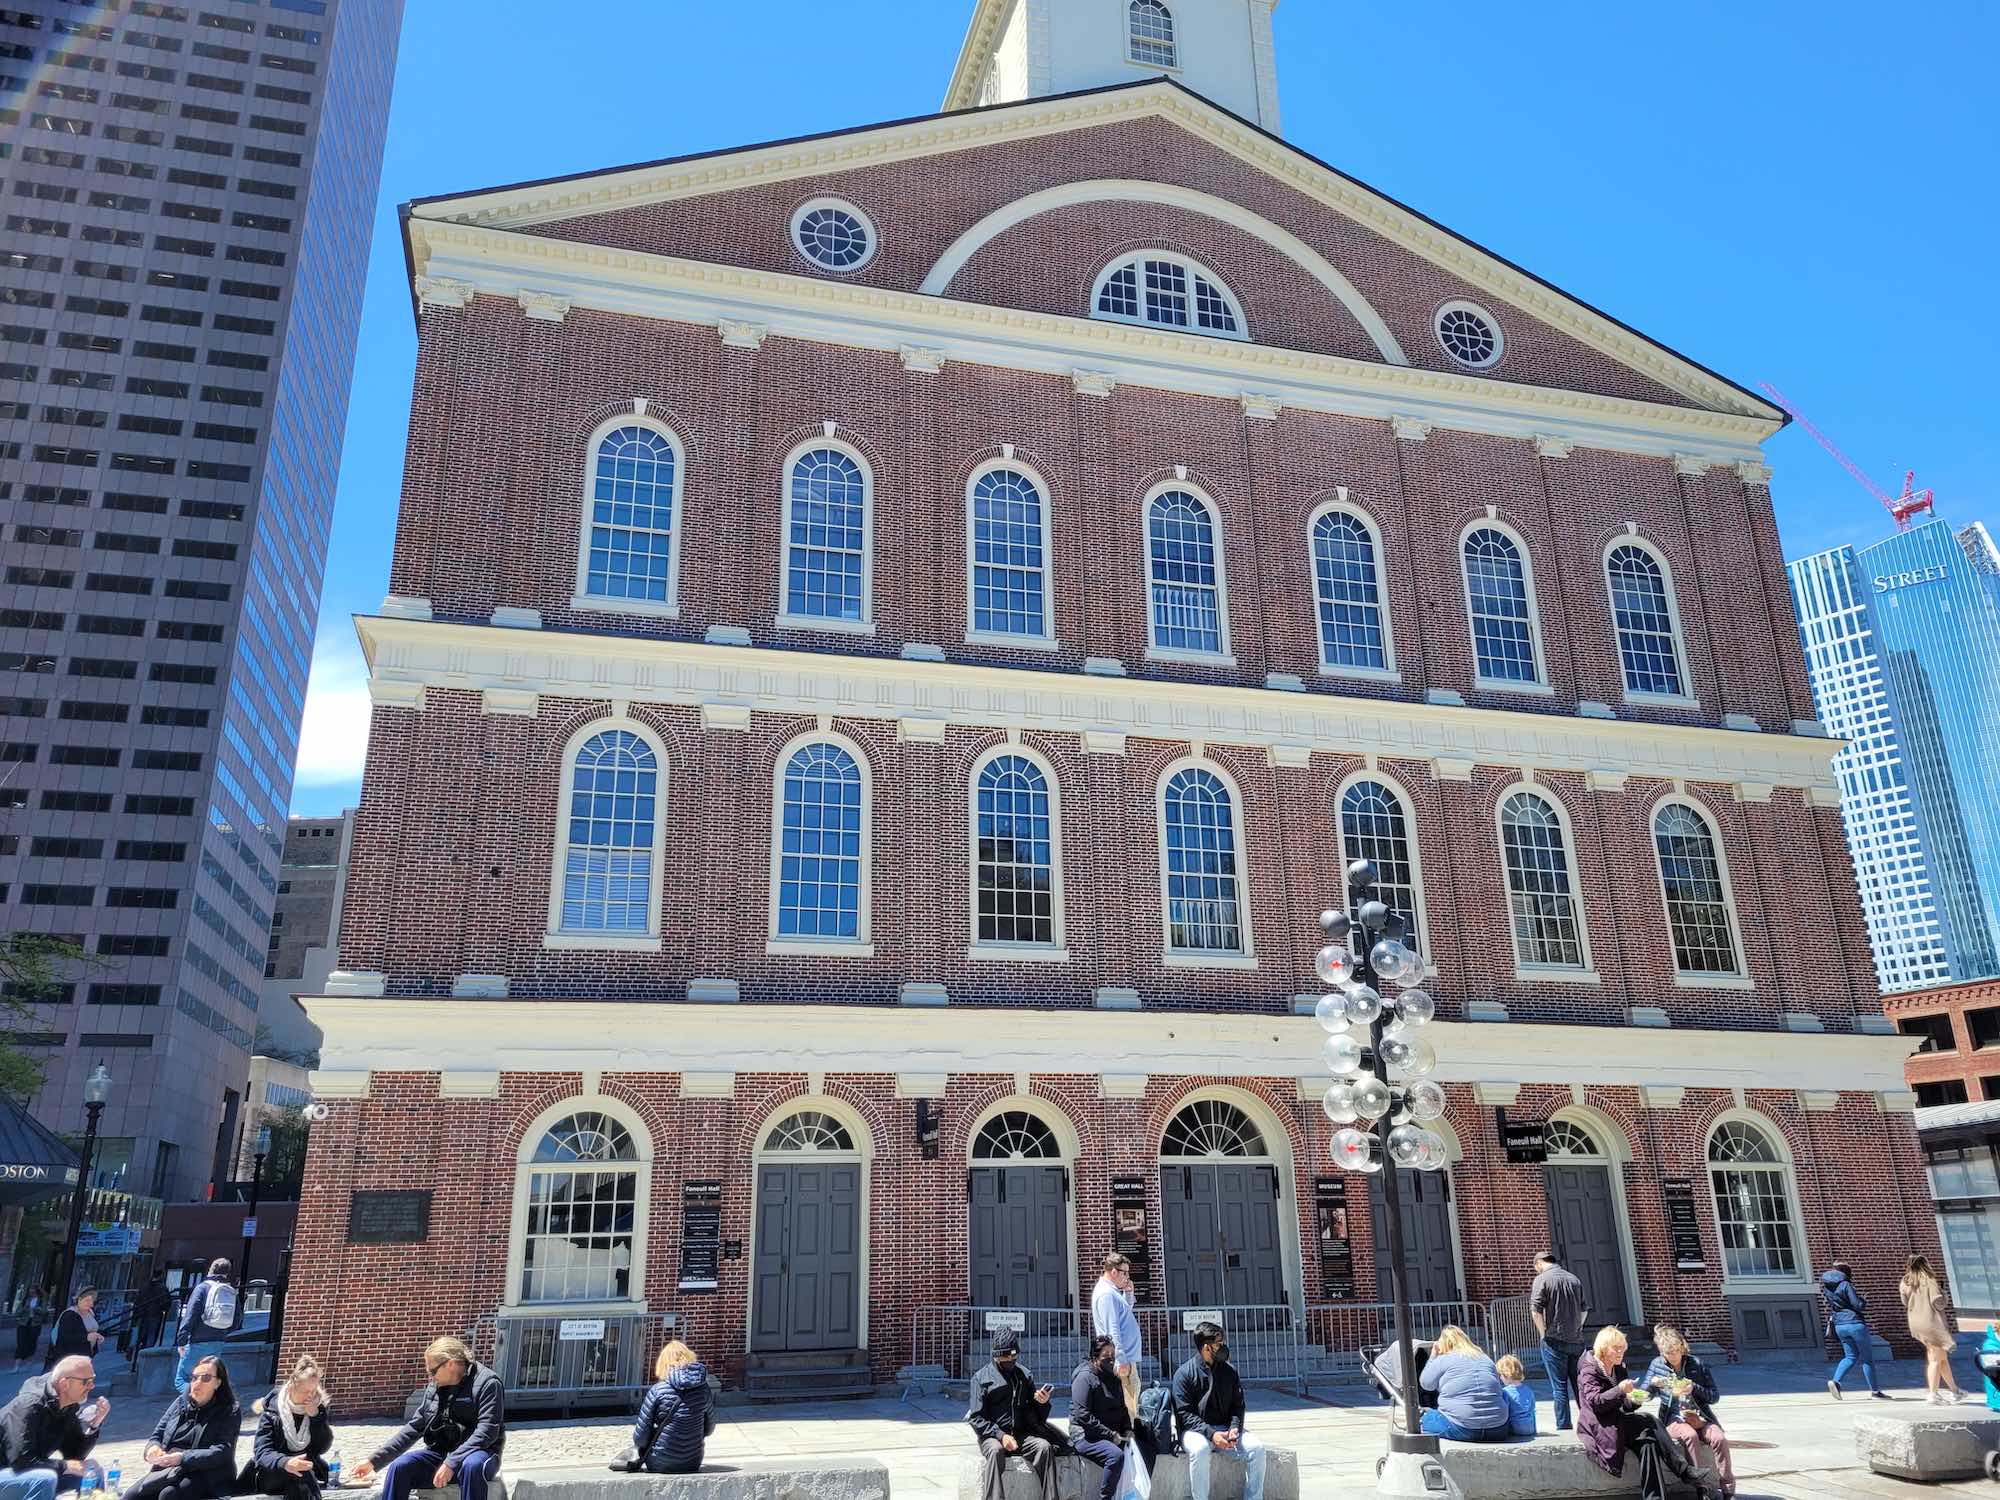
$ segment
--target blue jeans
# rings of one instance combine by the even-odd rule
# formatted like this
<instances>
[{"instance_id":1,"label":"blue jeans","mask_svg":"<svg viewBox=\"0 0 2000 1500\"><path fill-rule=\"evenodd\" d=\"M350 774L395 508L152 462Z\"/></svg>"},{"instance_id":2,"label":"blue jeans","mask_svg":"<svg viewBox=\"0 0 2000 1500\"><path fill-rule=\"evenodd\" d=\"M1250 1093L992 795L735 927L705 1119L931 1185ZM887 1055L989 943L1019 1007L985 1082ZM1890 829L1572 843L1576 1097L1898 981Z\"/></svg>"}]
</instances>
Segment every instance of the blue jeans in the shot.
<instances>
[{"instance_id":1,"label":"blue jeans","mask_svg":"<svg viewBox=\"0 0 2000 1500\"><path fill-rule=\"evenodd\" d=\"M1850 1324L1835 1323L1833 1330L1841 1345L1843 1353L1833 1372L1832 1379L1837 1386L1857 1364L1871 1392L1879 1389L1871 1358L1872 1350L1871 1336L1865 1325L1857 1322Z\"/></svg>"},{"instance_id":2,"label":"blue jeans","mask_svg":"<svg viewBox=\"0 0 2000 1500\"><path fill-rule=\"evenodd\" d=\"M382 1500L407 1500L414 1488L430 1488L435 1470L446 1459L444 1454L418 1447L398 1457L382 1470ZM487 1500L488 1485L499 1470L500 1455L483 1451L472 1454L453 1475L460 1488L461 1500Z\"/></svg>"},{"instance_id":3,"label":"blue jeans","mask_svg":"<svg viewBox=\"0 0 2000 1500\"><path fill-rule=\"evenodd\" d=\"M1425 1433L1459 1442L1505 1442L1511 1434L1509 1425L1504 1423L1491 1429L1477 1430L1464 1427L1434 1407L1422 1411L1419 1427Z\"/></svg>"},{"instance_id":4,"label":"blue jeans","mask_svg":"<svg viewBox=\"0 0 2000 1500\"><path fill-rule=\"evenodd\" d=\"M0 1469L0 1500L55 1500L58 1476L53 1470L36 1469L23 1472L10 1469Z\"/></svg>"},{"instance_id":5,"label":"blue jeans","mask_svg":"<svg viewBox=\"0 0 2000 1500\"><path fill-rule=\"evenodd\" d=\"M207 1358L225 1358L227 1345L221 1341L209 1342L194 1342L182 1348L177 1359L174 1375L175 1390L182 1395L189 1391L191 1374L195 1365Z\"/></svg>"},{"instance_id":6,"label":"blue jeans","mask_svg":"<svg viewBox=\"0 0 2000 1500\"><path fill-rule=\"evenodd\" d=\"M1081 1440L1072 1438L1072 1446L1079 1455L1101 1466L1103 1475L1098 1500L1117 1500L1124 1488L1125 1446L1101 1440Z\"/></svg>"},{"instance_id":7,"label":"blue jeans","mask_svg":"<svg viewBox=\"0 0 2000 1500\"><path fill-rule=\"evenodd\" d=\"M1262 1441L1246 1431L1239 1436L1239 1448L1222 1451L1228 1461L1242 1461L1245 1465L1244 1500L1263 1500L1266 1454ZM1183 1435L1182 1445L1189 1462L1189 1479L1191 1500L1210 1500L1210 1466L1217 1451L1205 1436L1192 1430Z\"/></svg>"},{"instance_id":8,"label":"blue jeans","mask_svg":"<svg viewBox=\"0 0 2000 1500\"><path fill-rule=\"evenodd\" d=\"M1577 1364L1586 1348L1580 1343L1543 1337L1540 1347L1544 1368L1551 1385L1555 1428L1559 1431L1571 1429L1571 1404L1576 1398L1576 1376Z\"/></svg>"}]
</instances>

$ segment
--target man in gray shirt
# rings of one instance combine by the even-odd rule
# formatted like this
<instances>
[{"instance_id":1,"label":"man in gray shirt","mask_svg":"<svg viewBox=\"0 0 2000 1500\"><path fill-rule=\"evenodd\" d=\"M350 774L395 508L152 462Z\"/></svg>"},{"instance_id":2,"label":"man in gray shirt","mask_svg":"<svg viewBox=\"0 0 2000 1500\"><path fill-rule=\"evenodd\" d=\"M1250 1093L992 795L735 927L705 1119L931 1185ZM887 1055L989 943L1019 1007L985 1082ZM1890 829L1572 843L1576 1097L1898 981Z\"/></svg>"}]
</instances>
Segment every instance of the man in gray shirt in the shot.
<instances>
[{"instance_id":1,"label":"man in gray shirt","mask_svg":"<svg viewBox=\"0 0 2000 1500\"><path fill-rule=\"evenodd\" d=\"M1571 1403L1575 1396L1577 1362L1587 1348L1582 1335L1588 1312L1585 1291L1580 1280L1560 1265L1552 1251L1541 1251L1535 1259L1536 1274L1530 1294L1530 1311L1541 1338L1541 1355L1551 1386L1556 1429L1565 1431L1572 1426Z\"/></svg>"}]
</instances>

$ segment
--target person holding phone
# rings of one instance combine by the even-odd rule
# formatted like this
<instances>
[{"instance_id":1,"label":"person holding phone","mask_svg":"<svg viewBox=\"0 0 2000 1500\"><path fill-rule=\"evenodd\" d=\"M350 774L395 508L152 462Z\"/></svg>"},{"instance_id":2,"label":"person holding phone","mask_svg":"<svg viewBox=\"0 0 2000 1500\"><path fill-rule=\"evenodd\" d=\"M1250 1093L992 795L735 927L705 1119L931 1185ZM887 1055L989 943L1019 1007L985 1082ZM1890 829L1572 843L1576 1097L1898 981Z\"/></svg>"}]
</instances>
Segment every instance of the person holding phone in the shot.
<instances>
[{"instance_id":1,"label":"person holding phone","mask_svg":"<svg viewBox=\"0 0 2000 1500\"><path fill-rule=\"evenodd\" d=\"M1262 1441L1245 1431L1246 1403L1242 1382L1229 1359L1229 1348L1220 1325L1204 1320L1193 1331L1195 1353L1173 1376L1171 1395L1180 1443L1189 1460L1189 1486L1192 1500L1210 1500L1210 1469L1216 1453L1245 1464L1243 1500L1262 1500L1267 1455Z\"/></svg>"},{"instance_id":2,"label":"person holding phone","mask_svg":"<svg viewBox=\"0 0 2000 1500\"><path fill-rule=\"evenodd\" d=\"M991 1359L972 1379L967 1420L975 1432L982 1459L981 1500L1002 1500L1007 1456L1018 1455L1028 1464L1040 1487L1042 1500L1060 1500L1055 1459L1070 1450L1066 1436L1049 1421L1053 1385L1036 1383L1019 1361L1020 1334L1007 1328L993 1333Z\"/></svg>"}]
</instances>

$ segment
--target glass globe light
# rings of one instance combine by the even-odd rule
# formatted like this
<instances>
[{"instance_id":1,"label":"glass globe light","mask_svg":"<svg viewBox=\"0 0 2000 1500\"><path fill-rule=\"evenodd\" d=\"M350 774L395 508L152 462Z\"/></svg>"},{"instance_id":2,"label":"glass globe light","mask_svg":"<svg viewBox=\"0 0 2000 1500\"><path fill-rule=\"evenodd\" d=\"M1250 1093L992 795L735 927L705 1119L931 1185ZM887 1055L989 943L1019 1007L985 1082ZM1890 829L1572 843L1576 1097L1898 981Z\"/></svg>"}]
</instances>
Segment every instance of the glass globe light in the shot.
<instances>
[{"instance_id":1,"label":"glass globe light","mask_svg":"<svg viewBox=\"0 0 2000 1500\"><path fill-rule=\"evenodd\" d=\"M1371 899L1361 903L1356 914L1361 925L1370 932L1378 932L1391 914L1386 904L1378 899Z\"/></svg>"},{"instance_id":2,"label":"glass globe light","mask_svg":"<svg viewBox=\"0 0 2000 1500\"><path fill-rule=\"evenodd\" d=\"M1360 1116L1355 1103L1355 1088L1348 1083L1336 1082L1327 1089L1322 1100L1323 1109L1329 1121L1337 1125L1353 1124Z\"/></svg>"},{"instance_id":3,"label":"glass globe light","mask_svg":"<svg viewBox=\"0 0 2000 1500\"><path fill-rule=\"evenodd\" d=\"M1384 1062L1392 1068L1401 1069L1405 1067L1412 1053L1415 1040L1413 1034L1396 1027L1391 1027L1383 1032L1377 1047Z\"/></svg>"},{"instance_id":4,"label":"glass globe light","mask_svg":"<svg viewBox=\"0 0 2000 1500\"><path fill-rule=\"evenodd\" d=\"M1328 1068L1336 1077L1350 1078L1359 1073L1362 1067L1363 1050L1361 1044L1350 1034L1343 1032L1328 1036L1322 1048L1322 1058Z\"/></svg>"},{"instance_id":5,"label":"glass globe light","mask_svg":"<svg viewBox=\"0 0 2000 1500\"><path fill-rule=\"evenodd\" d=\"M1354 955L1343 942L1322 947L1315 955L1315 970L1322 981L1330 985L1342 985L1352 979L1356 966Z\"/></svg>"},{"instance_id":6,"label":"glass globe light","mask_svg":"<svg viewBox=\"0 0 2000 1500\"><path fill-rule=\"evenodd\" d=\"M1412 988L1402 992L1396 999L1396 1009L1400 1024L1412 1028L1426 1024L1435 1017L1436 1005L1434 997L1427 991L1420 988Z\"/></svg>"},{"instance_id":7,"label":"glass globe light","mask_svg":"<svg viewBox=\"0 0 2000 1500\"><path fill-rule=\"evenodd\" d=\"M1437 1060L1435 1049L1423 1037L1406 1032L1401 1032L1409 1050L1403 1060L1391 1063L1408 1079L1422 1079L1435 1070ZM1384 1055L1387 1056L1387 1034L1384 1039Z\"/></svg>"},{"instance_id":8,"label":"glass globe light","mask_svg":"<svg viewBox=\"0 0 2000 1500\"><path fill-rule=\"evenodd\" d=\"M1428 1133L1415 1125L1398 1125L1389 1132L1387 1146L1389 1157L1400 1168L1420 1168L1425 1165L1428 1153L1426 1137Z\"/></svg>"},{"instance_id":9,"label":"glass globe light","mask_svg":"<svg viewBox=\"0 0 2000 1500\"><path fill-rule=\"evenodd\" d=\"M1371 1121L1377 1120L1389 1111L1393 1101L1392 1092L1387 1084L1379 1079L1369 1076L1361 1079L1353 1086L1354 1104L1361 1117Z\"/></svg>"},{"instance_id":10,"label":"glass globe light","mask_svg":"<svg viewBox=\"0 0 2000 1500\"><path fill-rule=\"evenodd\" d=\"M1347 1030L1351 1020L1349 1005L1343 993L1336 991L1322 995L1316 1004L1314 1014L1319 1025L1330 1034Z\"/></svg>"},{"instance_id":11,"label":"glass globe light","mask_svg":"<svg viewBox=\"0 0 2000 1500\"><path fill-rule=\"evenodd\" d=\"M1356 981L1347 985L1344 992L1350 1020L1358 1025L1370 1025L1381 1015L1383 1003L1381 995L1374 987Z\"/></svg>"},{"instance_id":12,"label":"glass globe light","mask_svg":"<svg viewBox=\"0 0 2000 1500\"><path fill-rule=\"evenodd\" d=\"M1384 938L1374 944L1370 952L1370 963L1380 978L1393 983L1402 984L1414 979L1421 972L1421 966L1415 955L1400 943L1388 938Z\"/></svg>"},{"instance_id":13,"label":"glass globe light","mask_svg":"<svg viewBox=\"0 0 2000 1500\"><path fill-rule=\"evenodd\" d=\"M1351 918L1345 912L1329 908L1320 914L1319 923L1326 934L1331 938L1338 940L1346 938L1352 927Z\"/></svg>"},{"instance_id":14,"label":"glass globe light","mask_svg":"<svg viewBox=\"0 0 2000 1500\"><path fill-rule=\"evenodd\" d=\"M1446 1096L1441 1086L1429 1078L1422 1078L1409 1084L1405 1091L1409 1114L1417 1122L1428 1122L1442 1117L1446 1107Z\"/></svg>"},{"instance_id":15,"label":"glass globe light","mask_svg":"<svg viewBox=\"0 0 2000 1500\"><path fill-rule=\"evenodd\" d=\"M1357 891L1373 886L1378 882L1379 873L1374 863L1364 859L1351 862L1345 871L1350 890Z\"/></svg>"},{"instance_id":16,"label":"glass globe light","mask_svg":"<svg viewBox=\"0 0 2000 1500\"><path fill-rule=\"evenodd\" d=\"M1443 1137L1435 1131L1426 1129L1421 1132L1424 1139L1425 1160L1420 1164L1425 1170L1440 1170L1448 1166L1448 1147Z\"/></svg>"},{"instance_id":17,"label":"glass globe light","mask_svg":"<svg viewBox=\"0 0 2000 1500\"><path fill-rule=\"evenodd\" d=\"M1374 1138L1364 1131L1349 1127L1336 1132L1332 1137L1330 1153L1335 1164L1346 1170L1360 1172L1371 1172L1378 1169Z\"/></svg>"}]
</instances>

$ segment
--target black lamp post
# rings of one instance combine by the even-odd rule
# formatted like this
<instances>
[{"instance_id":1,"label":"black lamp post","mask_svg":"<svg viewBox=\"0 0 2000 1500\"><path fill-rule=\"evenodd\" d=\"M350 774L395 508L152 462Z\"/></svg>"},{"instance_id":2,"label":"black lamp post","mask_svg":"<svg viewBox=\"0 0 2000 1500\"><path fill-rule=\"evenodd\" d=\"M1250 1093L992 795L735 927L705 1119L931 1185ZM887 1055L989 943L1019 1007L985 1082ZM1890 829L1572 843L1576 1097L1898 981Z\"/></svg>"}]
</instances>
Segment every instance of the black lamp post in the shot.
<instances>
[{"instance_id":1,"label":"black lamp post","mask_svg":"<svg viewBox=\"0 0 2000 1500\"><path fill-rule=\"evenodd\" d=\"M268 1124L259 1127L255 1145L253 1173L248 1209L245 1219L245 1229L239 1285L247 1295L250 1278L250 1257L252 1252L256 1217L259 1202L262 1168L270 1150L271 1132Z\"/></svg>"},{"instance_id":2,"label":"black lamp post","mask_svg":"<svg viewBox=\"0 0 2000 1500\"><path fill-rule=\"evenodd\" d=\"M1393 1330L1400 1347L1404 1430L1390 1430L1390 1453L1436 1455L1439 1440L1420 1432L1413 1339L1406 1279L1398 1168L1436 1170L1446 1163L1445 1141L1427 1125L1444 1114L1444 1091L1426 1076L1435 1068L1435 1052L1418 1032L1435 1014L1433 997L1417 986L1424 965L1403 942L1408 924L1379 898L1377 867L1362 859L1346 871L1351 912L1328 909L1319 922L1330 941L1315 957L1316 972L1329 987L1314 1013L1328 1036L1321 1052L1335 1079L1322 1101L1326 1115L1338 1127L1331 1142L1334 1164L1362 1174L1382 1172ZM1388 1001L1378 987L1385 982L1410 986ZM1350 1029L1365 1026L1365 1042Z\"/></svg>"},{"instance_id":3,"label":"black lamp post","mask_svg":"<svg viewBox=\"0 0 2000 1500\"><path fill-rule=\"evenodd\" d=\"M86 1078L83 1090L86 1114L86 1131L82 1148L78 1179L72 1201L69 1225L64 1249L63 1272L56 1288L64 1307L69 1303L83 1216L90 1187L91 1163L101 1115L110 1093L111 1077L101 1060Z\"/></svg>"}]
</instances>

